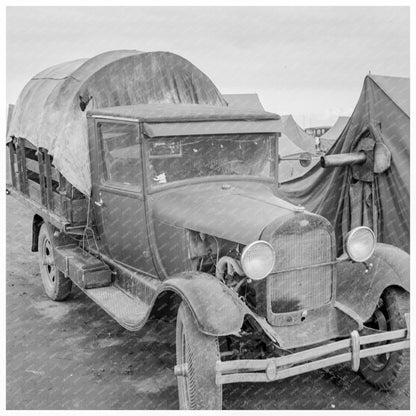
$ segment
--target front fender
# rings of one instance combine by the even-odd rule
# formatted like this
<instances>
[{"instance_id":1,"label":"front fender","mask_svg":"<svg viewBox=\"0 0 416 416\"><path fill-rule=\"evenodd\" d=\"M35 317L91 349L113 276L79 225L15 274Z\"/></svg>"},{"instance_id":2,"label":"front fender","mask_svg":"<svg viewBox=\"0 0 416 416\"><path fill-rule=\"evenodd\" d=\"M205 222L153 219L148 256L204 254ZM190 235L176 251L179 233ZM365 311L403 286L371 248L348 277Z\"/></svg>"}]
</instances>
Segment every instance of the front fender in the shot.
<instances>
[{"instance_id":1,"label":"front fender","mask_svg":"<svg viewBox=\"0 0 416 416\"><path fill-rule=\"evenodd\" d=\"M227 335L238 333L242 325L247 308L234 292L213 276L202 272L185 272L171 276L165 280L158 289L157 297L164 292L169 291L174 292L180 296L190 309L196 321L200 331L208 335L218 336Z\"/></svg>"},{"instance_id":2,"label":"front fender","mask_svg":"<svg viewBox=\"0 0 416 416\"><path fill-rule=\"evenodd\" d=\"M384 290L389 286L399 286L410 292L410 256L402 250L394 246L378 243L376 247L374 254L366 263L373 265L366 274L366 265L362 263L342 262L337 265L337 301L345 305L350 308L359 315L363 322L367 321L373 313L377 305L379 299Z\"/></svg>"}]
</instances>

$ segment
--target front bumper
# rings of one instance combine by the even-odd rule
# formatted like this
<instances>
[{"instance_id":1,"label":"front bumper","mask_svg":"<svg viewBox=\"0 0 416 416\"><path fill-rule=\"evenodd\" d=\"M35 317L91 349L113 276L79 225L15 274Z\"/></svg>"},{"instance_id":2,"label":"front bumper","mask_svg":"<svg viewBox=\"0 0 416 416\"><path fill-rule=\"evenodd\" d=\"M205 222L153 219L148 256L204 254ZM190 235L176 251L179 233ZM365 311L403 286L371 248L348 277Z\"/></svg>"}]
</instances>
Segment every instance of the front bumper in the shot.
<instances>
[{"instance_id":1,"label":"front bumper","mask_svg":"<svg viewBox=\"0 0 416 416\"><path fill-rule=\"evenodd\" d=\"M361 358L382 354L404 349L410 348L410 314L405 315L407 328L398 330L362 336L355 330L351 332L350 338L284 356L262 360L248 360L216 361L216 385L241 382L269 382L282 379L345 362L351 362L352 371L358 371ZM365 349L360 346L389 341L389 344L371 346Z\"/></svg>"}]
</instances>

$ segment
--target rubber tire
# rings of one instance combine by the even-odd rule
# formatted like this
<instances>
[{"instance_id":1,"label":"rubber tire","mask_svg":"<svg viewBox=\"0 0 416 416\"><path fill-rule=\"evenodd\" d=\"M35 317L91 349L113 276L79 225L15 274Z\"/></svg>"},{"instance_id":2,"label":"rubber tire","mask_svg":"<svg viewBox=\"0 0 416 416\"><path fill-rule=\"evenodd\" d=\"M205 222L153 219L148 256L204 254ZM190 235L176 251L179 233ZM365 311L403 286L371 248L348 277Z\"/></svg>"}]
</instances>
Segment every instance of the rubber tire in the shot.
<instances>
[{"instance_id":1,"label":"rubber tire","mask_svg":"<svg viewBox=\"0 0 416 416\"><path fill-rule=\"evenodd\" d=\"M55 301L62 301L68 298L71 292L72 286L72 281L68 278L66 278L62 272L57 269L54 260L52 247L54 247L54 239L49 230L47 225L44 222L41 226L39 233L38 243L39 263L41 276L44 289L48 297ZM44 258L48 258L49 263L48 265L44 264Z\"/></svg>"},{"instance_id":2,"label":"rubber tire","mask_svg":"<svg viewBox=\"0 0 416 416\"><path fill-rule=\"evenodd\" d=\"M368 358L362 358L359 371L366 381L378 389L384 391L388 391L395 387L402 387L402 385L407 384L410 378L410 352L408 348L404 350L391 352L383 368L377 369ZM383 293L382 297L385 309L384 315L387 322L387 328L389 331L406 328L406 323L404 318L404 314L410 311L409 293L400 288L394 287L389 287Z\"/></svg>"},{"instance_id":3,"label":"rubber tire","mask_svg":"<svg viewBox=\"0 0 416 416\"><path fill-rule=\"evenodd\" d=\"M220 355L218 337L209 336L200 332L191 311L183 301L178 310L176 330L176 348L177 364L180 365L187 362L188 366L188 377L177 376L179 399L179 406L181 410L222 410L222 386L217 386L215 382L216 366L216 362L220 359Z\"/></svg>"}]
</instances>

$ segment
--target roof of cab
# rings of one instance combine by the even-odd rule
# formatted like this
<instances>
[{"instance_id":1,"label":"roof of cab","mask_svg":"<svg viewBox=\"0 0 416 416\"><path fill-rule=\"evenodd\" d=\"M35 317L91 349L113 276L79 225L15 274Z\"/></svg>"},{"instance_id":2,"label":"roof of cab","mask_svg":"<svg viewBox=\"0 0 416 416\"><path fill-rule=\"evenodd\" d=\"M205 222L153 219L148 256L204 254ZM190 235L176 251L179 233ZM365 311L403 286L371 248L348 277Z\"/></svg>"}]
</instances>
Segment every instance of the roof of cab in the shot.
<instances>
[{"instance_id":1,"label":"roof of cab","mask_svg":"<svg viewBox=\"0 0 416 416\"><path fill-rule=\"evenodd\" d=\"M153 104L140 104L125 106L110 107L95 109L88 111L87 116L93 117L118 118L135 121L162 123L189 121L197 122L198 121L230 120L241 121L268 120L279 120L280 116L276 114L260 110L224 107L195 104L164 104L157 103Z\"/></svg>"}]
</instances>

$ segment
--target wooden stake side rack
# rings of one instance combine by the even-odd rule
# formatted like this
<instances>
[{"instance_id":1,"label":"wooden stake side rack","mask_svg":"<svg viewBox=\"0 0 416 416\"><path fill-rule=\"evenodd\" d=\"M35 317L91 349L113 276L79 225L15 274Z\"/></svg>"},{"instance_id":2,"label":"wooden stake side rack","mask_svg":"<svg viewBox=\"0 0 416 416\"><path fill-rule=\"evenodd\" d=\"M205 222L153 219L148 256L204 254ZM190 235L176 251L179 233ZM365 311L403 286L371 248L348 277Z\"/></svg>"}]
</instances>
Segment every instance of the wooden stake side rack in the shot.
<instances>
[{"instance_id":1,"label":"wooden stake side rack","mask_svg":"<svg viewBox=\"0 0 416 416\"><path fill-rule=\"evenodd\" d=\"M13 137L8 144L11 181L13 186L9 191L17 198L36 211L40 216L54 225L62 231L79 233L85 227L87 219L88 202L86 197L69 183L61 173L57 171L53 163L53 158L45 148L37 148L26 139Z\"/></svg>"}]
</instances>

